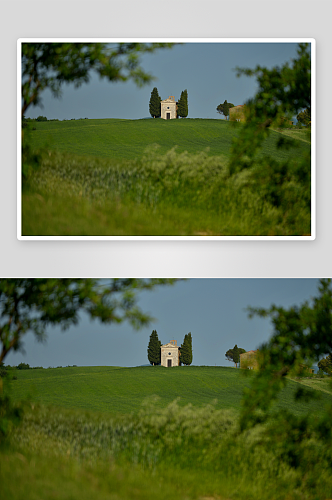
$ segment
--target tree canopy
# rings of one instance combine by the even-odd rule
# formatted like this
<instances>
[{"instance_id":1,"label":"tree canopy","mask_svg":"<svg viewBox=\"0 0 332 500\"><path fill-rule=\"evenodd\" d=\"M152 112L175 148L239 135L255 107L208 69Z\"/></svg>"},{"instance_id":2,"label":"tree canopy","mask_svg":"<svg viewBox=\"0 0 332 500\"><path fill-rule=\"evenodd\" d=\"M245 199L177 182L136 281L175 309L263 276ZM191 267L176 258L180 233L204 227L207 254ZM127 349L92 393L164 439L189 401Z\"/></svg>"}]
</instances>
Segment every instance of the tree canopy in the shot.
<instances>
[{"instance_id":1,"label":"tree canopy","mask_svg":"<svg viewBox=\"0 0 332 500\"><path fill-rule=\"evenodd\" d=\"M92 320L97 319L106 324L119 323L127 321L136 329L149 324L152 318L137 306L137 292L144 290L151 290L160 285L171 285L177 280L171 279L129 279L131 278L102 280L92 279L51 279L45 278L27 279L0 279L0 341L2 348L0 356L0 365L10 350L17 350L22 349L22 337L29 332L33 332L38 340L44 340L46 328L50 326L60 325L64 331L70 326L78 324L80 312L85 311Z\"/></svg>"},{"instance_id":2,"label":"tree canopy","mask_svg":"<svg viewBox=\"0 0 332 500\"><path fill-rule=\"evenodd\" d=\"M99 76L113 82L132 80L139 86L149 82L153 79L152 75L144 71L140 64L140 55L149 52L153 52L157 49L173 47L174 43L59 43L23 43L22 44L22 116L31 105L35 106L41 104L41 94L47 87L55 97L60 97L63 83L74 83L75 87L79 87L83 83L88 83L93 69Z\"/></svg>"},{"instance_id":3,"label":"tree canopy","mask_svg":"<svg viewBox=\"0 0 332 500\"><path fill-rule=\"evenodd\" d=\"M233 105L235 104L229 103L228 103L226 99L223 104L219 104L216 109L219 114L223 114L225 117L226 119L228 115L229 117L229 109L235 106Z\"/></svg>"},{"instance_id":4,"label":"tree canopy","mask_svg":"<svg viewBox=\"0 0 332 500\"><path fill-rule=\"evenodd\" d=\"M253 166L254 156L268 135L271 125L281 126L286 115L289 119L304 108L311 109L311 61L309 44L300 42L297 53L298 57L292 61L292 66L286 63L281 67L276 67L269 69L257 65L255 69L237 68L237 75L256 76L258 90L253 98L246 103L246 122L241 128L239 136L232 149L233 156L232 161L233 169L240 170ZM286 146L286 142L282 141L279 146Z\"/></svg>"},{"instance_id":5,"label":"tree canopy","mask_svg":"<svg viewBox=\"0 0 332 500\"><path fill-rule=\"evenodd\" d=\"M272 127L279 129L286 126L292 118L304 108L311 110L311 57L309 44L302 43L298 45L297 58L293 59L291 64L286 63L282 66L269 69L259 66L254 69L237 69L237 75L256 76L258 89L254 97L247 102L245 108L245 123L239 126L239 132L231 147L231 159L229 165L230 175L237 174L244 170L248 171L247 182L255 188L259 189L262 199L266 200L273 206L284 208L289 217L295 217L300 209L310 214L311 204L311 155L309 149L307 153L283 160L276 160L273 156L260 154L262 145L269 135ZM297 146L293 139L281 134L277 142L277 147L286 149ZM291 215L292 206L296 206L296 212Z\"/></svg>"},{"instance_id":6,"label":"tree canopy","mask_svg":"<svg viewBox=\"0 0 332 500\"><path fill-rule=\"evenodd\" d=\"M301 124L305 126L309 126L311 123L311 114L310 109L306 108L297 115L297 121Z\"/></svg>"},{"instance_id":7,"label":"tree canopy","mask_svg":"<svg viewBox=\"0 0 332 500\"><path fill-rule=\"evenodd\" d=\"M309 366L313 361L317 361L323 355L332 353L332 292L331 279L320 279L318 289L318 295L309 302L305 302L299 306L294 306L287 309L273 305L269 309L259 308L248 308L249 316L270 317L273 327L273 334L269 341L260 347L260 370L257 371L250 388L246 391L244 401L242 416L242 426L251 426L268 418L270 407L277 397L280 391L287 383L286 375L295 375L303 373L303 367ZM306 398L310 397L310 393L299 387L295 394L295 399ZM332 424L330 423L330 432L332 432Z\"/></svg>"},{"instance_id":8,"label":"tree canopy","mask_svg":"<svg viewBox=\"0 0 332 500\"><path fill-rule=\"evenodd\" d=\"M324 358L323 358L318 362L318 366L320 370L330 375L332 375L332 354L329 354L329 355Z\"/></svg>"},{"instance_id":9,"label":"tree canopy","mask_svg":"<svg viewBox=\"0 0 332 500\"><path fill-rule=\"evenodd\" d=\"M225 353L226 359L227 360L233 362L236 366L237 368L237 365L240 361L240 354L244 353L247 351L246 350L242 348L238 348L238 346L236 345L232 348L234 349L230 349Z\"/></svg>"}]
</instances>

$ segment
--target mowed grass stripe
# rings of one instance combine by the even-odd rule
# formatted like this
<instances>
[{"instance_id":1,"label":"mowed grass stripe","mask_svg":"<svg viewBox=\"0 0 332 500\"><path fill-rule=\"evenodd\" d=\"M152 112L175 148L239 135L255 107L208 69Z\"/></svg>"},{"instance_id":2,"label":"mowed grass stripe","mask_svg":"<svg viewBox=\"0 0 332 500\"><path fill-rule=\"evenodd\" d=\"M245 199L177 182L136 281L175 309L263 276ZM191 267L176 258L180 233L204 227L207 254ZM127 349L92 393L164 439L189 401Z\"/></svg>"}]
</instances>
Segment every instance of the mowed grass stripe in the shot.
<instances>
[{"instance_id":1,"label":"mowed grass stripe","mask_svg":"<svg viewBox=\"0 0 332 500\"><path fill-rule=\"evenodd\" d=\"M222 409L233 409L239 412L244 387L250 384L250 378L242 377L243 373L239 370L226 367L192 367L175 367L170 370L162 367L141 367L131 368L109 367L78 367L20 371L16 371L18 380L12 381L11 386L12 397L16 400L21 400L30 395L31 400L44 404L74 409L77 408L115 414L122 414L139 411L143 402L153 396L158 396L157 406L164 407L178 397L181 405L190 404L200 407L217 400L216 407ZM331 400L332 395L319 391L320 397L318 401L294 403L294 393L298 386L296 382L290 381L279 397L277 406L299 413L306 411L319 412L322 406Z\"/></svg>"}]
</instances>

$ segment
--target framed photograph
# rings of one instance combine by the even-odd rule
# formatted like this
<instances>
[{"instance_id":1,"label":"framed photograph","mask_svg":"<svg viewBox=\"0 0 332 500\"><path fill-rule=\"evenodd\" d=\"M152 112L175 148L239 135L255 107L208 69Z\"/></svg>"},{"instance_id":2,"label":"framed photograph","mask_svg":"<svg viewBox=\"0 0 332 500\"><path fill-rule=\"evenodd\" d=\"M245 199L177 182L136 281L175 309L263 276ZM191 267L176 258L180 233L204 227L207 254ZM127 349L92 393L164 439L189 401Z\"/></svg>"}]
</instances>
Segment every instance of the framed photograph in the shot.
<instances>
[{"instance_id":1,"label":"framed photograph","mask_svg":"<svg viewBox=\"0 0 332 500\"><path fill-rule=\"evenodd\" d=\"M19 240L249 240L314 240L316 236L315 183L315 40L311 38L249 39L19 39L17 43L17 159L17 236Z\"/></svg>"}]
</instances>

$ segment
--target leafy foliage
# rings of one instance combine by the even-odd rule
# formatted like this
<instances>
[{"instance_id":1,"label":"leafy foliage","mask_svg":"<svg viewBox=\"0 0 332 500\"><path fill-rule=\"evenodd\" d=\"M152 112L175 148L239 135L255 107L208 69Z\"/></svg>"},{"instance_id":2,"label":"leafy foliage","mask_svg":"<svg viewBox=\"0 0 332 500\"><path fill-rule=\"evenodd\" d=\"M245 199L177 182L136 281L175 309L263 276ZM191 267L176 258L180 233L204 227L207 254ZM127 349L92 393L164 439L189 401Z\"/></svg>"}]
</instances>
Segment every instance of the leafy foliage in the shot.
<instances>
[{"instance_id":1,"label":"leafy foliage","mask_svg":"<svg viewBox=\"0 0 332 500\"><path fill-rule=\"evenodd\" d=\"M322 359L318 362L318 366L320 370L330 375L332 375L332 354L329 354L329 355Z\"/></svg>"},{"instance_id":2,"label":"leafy foliage","mask_svg":"<svg viewBox=\"0 0 332 500\"><path fill-rule=\"evenodd\" d=\"M25 370L30 369L30 365L26 363L21 362L21 364L20 362L18 366L17 364L17 369L21 370Z\"/></svg>"},{"instance_id":3,"label":"leafy foliage","mask_svg":"<svg viewBox=\"0 0 332 500\"><path fill-rule=\"evenodd\" d=\"M100 77L114 82L132 80L139 86L152 81L152 76L144 71L140 65L140 55L161 48L172 47L173 43L117 43L113 44L101 43L22 43L22 117L30 105L36 106L41 104L41 92L47 88L52 92L53 96L57 97L61 96L61 88L64 83L73 83L77 87L89 81L91 71L94 70Z\"/></svg>"},{"instance_id":4,"label":"leafy foliage","mask_svg":"<svg viewBox=\"0 0 332 500\"><path fill-rule=\"evenodd\" d=\"M227 120L227 116L229 116L229 109L235 106L233 105L235 104L229 103L227 101L226 99L223 104L219 104L216 109L219 114L223 114Z\"/></svg>"},{"instance_id":5,"label":"leafy foliage","mask_svg":"<svg viewBox=\"0 0 332 500\"><path fill-rule=\"evenodd\" d=\"M19 425L21 421L23 414L23 408L21 404L13 404L9 396L4 394L2 387L3 383L0 377L0 446L7 439L15 427Z\"/></svg>"},{"instance_id":6,"label":"leafy foliage","mask_svg":"<svg viewBox=\"0 0 332 500\"><path fill-rule=\"evenodd\" d=\"M260 347L260 368L253 380L251 388L245 394L241 424L244 428L266 420L269 409L281 390L287 383L286 375L292 375L301 374L305 368L313 361L317 361L322 354L332 351L332 288L330 279L321 279L318 288L318 296L313 298L311 303L305 302L300 306L294 306L287 309L273 305L268 309L258 308L249 308L250 317L257 315L261 317L271 317L274 330L271 340ZM332 420L328 420L332 411L332 407L322 414L322 419L314 424L317 432L326 439L332 439ZM301 387L295 397L299 399L313 396L312 392L304 391ZM294 433L299 422L294 421ZM308 418L305 422L309 422Z\"/></svg>"},{"instance_id":7,"label":"leafy foliage","mask_svg":"<svg viewBox=\"0 0 332 500\"><path fill-rule=\"evenodd\" d=\"M229 349L225 354L226 360L230 361L235 363L237 369L237 365L240 361L240 354L244 353L247 351L246 350L242 348L238 348L236 344L233 349Z\"/></svg>"},{"instance_id":8,"label":"leafy foliage","mask_svg":"<svg viewBox=\"0 0 332 500\"><path fill-rule=\"evenodd\" d=\"M149 105L149 109L150 115L154 118L158 117L157 118L161 116L161 99L159 95L158 91L156 87L154 87L151 93L151 95Z\"/></svg>"},{"instance_id":9,"label":"leafy foliage","mask_svg":"<svg viewBox=\"0 0 332 500\"><path fill-rule=\"evenodd\" d=\"M309 126L311 123L311 116L310 109L307 108L301 112L297 115L297 121L302 124L306 126Z\"/></svg>"},{"instance_id":10,"label":"leafy foliage","mask_svg":"<svg viewBox=\"0 0 332 500\"><path fill-rule=\"evenodd\" d=\"M79 322L79 313L84 310L93 319L98 319L105 324L120 323L126 320L135 328L148 324L151 318L137 307L136 293L141 290L152 290L155 286L175 283L173 279L110 279L103 282L95 279L0 279L0 341L2 345L2 351L0 355L0 365L10 350L17 350L22 348L22 337L28 332L34 333L38 340L43 340L45 336L45 329L52 325L59 325L64 329Z\"/></svg>"},{"instance_id":11,"label":"leafy foliage","mask_svg":"<svg viewBox=\"0 0 332 500\"><path fill-rule=\"evenodd\" d=\"M150 336L147 353L148 351L148 359L151 365L159 365L161 362L161 343L158 337L157 331L153 330Z\"/></svg>"},{"instance_id":12,"label":"leafy foliage","mask_svg":"<svg viewBox=\"0 0 332 500\"><path fill-rule=\"evenodd\" d=\"M311 61L309 44L299 44L297 58L292 61L292 66L287 63L282 66L269 69L259 66L254 69L238 69L238 75L256 76L259 89L254 97L246 103L246 119L232 148L232 156L229 167L231 175L248 169L248 181L259 190L264 198L274 206L281 207L285 213L289 205L289 192L295 189L297 197L302 199L310 210L311 198L311 159L310 152L295 159L280 162L268 155L260 155L262 145L269 135L272 127L282 129L291 118L304 108L311 110ZM295 144L281 135L279 143L280 149L286 149Z\"/></svg>"},{"instance_id":13,"label":"leafy foliage","mask_svg":"<svg viewBox=\"0 0 332 500\"><path fill-rule=\"evenodd\" d=\"M88 83L92 72L95 71L99 76L113 82L132 80L139 86L149 83L153 78L151 74L145 73L140 65L140 55L145 53L152 52L160 48L170 48L175 44L169 43L119 43L115 44L99 43L32 43L22 43L22 118L30 106L42 105L41 94L45 89L49 89L54 97L61 97L61 87L66 83L73 83L76 88L84 83ZM30 150L28 138L23 135L22 144L22 179L24 184L28 181L30 172L39 167L40 158L34 156ZM39 116L36 121L47 121L47 117Z\"/></svg>"}]
</instances>

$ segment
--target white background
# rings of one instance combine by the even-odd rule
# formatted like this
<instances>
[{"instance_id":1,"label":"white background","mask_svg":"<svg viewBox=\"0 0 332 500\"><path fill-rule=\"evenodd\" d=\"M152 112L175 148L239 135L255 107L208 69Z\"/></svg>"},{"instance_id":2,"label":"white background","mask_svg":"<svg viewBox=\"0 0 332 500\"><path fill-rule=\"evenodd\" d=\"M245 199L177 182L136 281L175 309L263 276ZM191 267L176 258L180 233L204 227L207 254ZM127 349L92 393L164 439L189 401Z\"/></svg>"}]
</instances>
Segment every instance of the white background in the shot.
<instances>
[{"instance_id":1,"label":"white background","mask_svg":"<svg viewBox=\"0 0 332 500\"><path fill-rule=\"evenodd\" d=\"M330 106L331 96L331 2L322 0L308 1L291 0L285 1L193 1L110 1L106 2L62 1L12 1L1 2L0 11L2 21L1 38L1 114L0 215L1 219L0 248L0 276L22 277L27 276L94 276L98 277L117 276L247 277L309 277L332 276L331 266L331 192L332 180ZM16 193L16 43L18 38L33 37L169 37L211 38L308 37L316 39L317 117L316 157L317 161L316 219L316 241L125 241L17 241L16 234L17 202ZM163 25L163 15L169 13L174 22Z\"/></svg>"}]
</instances>

